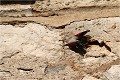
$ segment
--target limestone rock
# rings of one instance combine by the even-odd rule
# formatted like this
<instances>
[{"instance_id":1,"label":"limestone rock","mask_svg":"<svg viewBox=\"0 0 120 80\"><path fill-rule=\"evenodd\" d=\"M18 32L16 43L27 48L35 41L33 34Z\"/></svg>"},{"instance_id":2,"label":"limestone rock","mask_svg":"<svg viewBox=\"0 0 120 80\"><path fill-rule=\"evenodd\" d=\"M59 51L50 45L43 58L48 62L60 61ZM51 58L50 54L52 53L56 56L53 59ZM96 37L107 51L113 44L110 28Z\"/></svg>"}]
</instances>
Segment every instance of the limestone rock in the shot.
<instances>
[{"instance_id":1,"label":"limestone rock","mask_svg":"<svg viewBox=\"0 0 120 80\"><path fill-rule=\"evenodd\" d=\"M33 7L34 10L41 11L53 11L62 9L67 8L65 9L72 8L76 8L81 7L85 6L83 7L92 6L119 6L120 1L118 0L115 1L111 0L107 1L109 0L103 0L105 1L101 0L84 0L86 1L80 0L75 1L77 0L66 0L68 1L60 0L49 0L51 1L47 0L44 0L40 1L42 0L37 0Z\"/></svg>"},{"instance_id":2,"label":"limestone rock","mask_svg":"<svg viewBox=\"0 0 120 80\"><path fill-rule=\"evenodd\" d=\"M9 77L13 75L8 71L0 71L0 77Z\"/></svg>"},{"instance_id":3,"label":"limestone rock","mask_svg":"<svg viewBox=\"0 0 120 80\"><path fill-rule=\"evenodd\" d=\"M49 29L45 29L45 27L43 26L41 26L37 24L29 23L31 24L27 24L24 28L19 28L21 27L14 28L13 26L9 25L2 27L4 25L1 25L1 29L0 30L1 34L0 33L1 37L1 47L0 45L1 59L3 55L3 57L10 56L11 56L17 53L21 53L21 52L27 55L32 54L30 55L40 56L38 57L43 56L44 56L44 58L50 59L50 55L52 58L52 54L58 53L55 55L59 54L58 52L62 49L60 45L61 45L61 42L58 41L62 39L61 38L59 35L59 32L50 31ZM57 52L54 50L57 49ZM1 35L5 34L4 36ZM60 53L61 55L61 52Z\"/></svg>"},{"instance_id":4,"label":"limestone rock","mask_svg":"<svg viewBox=\"0 0 120 80\"><path fill-rule=\"evenodd\" d=\"M100 57L105 56L114 56L115 54L109 51L104 47L94 46L94 45L89 48L89 52L86 53L86 56L98 57L102 56ZM98 52L99 52L99 53L98 54Z\"/></svg>"},{"instance_id":5,"label":"limestone rock","mask_svg":"<svg viewBox=\"0 0 120 80\"><path fill-rule=\"evenodd\" d=\"M106 79L113 80L119 80L120 78L120 65L112 65L110 69L103 74L108 78Z\"/></svg>"},{"instance_id":6,"label":"limestone rock","mask_svg":"<svg viewBox=\"0 0 120 80\"><path fill-rule=\"evenodd\" d=\"M16 4L0 5L0 80L108 80L106 79L115 80L119 80L120 76L119 77L120 72L119 68L120 60L120 22L120 0L36 0L35 4ZM103 41L111 48L111 52L104 47L100 47L96 45L92 45L88 48L86 50L85 56L81 55L81 52L76 52L72 50L67 46L62 46L65 44L64 42L74 35L85 30L89 30L91 31L85 35L90 35L94 39L99 41L99 42Z\"/></svg>"},{"instance_id":7,"label":"limestone rock","mask_svg":"<svg viewBox=\"0 0 120 80\"><path fill-rule=\"evenodd\" d=\"M82 80L100 80L102 79L98 79L94 77L86 75Z\"/></svg>"}]
</instances>

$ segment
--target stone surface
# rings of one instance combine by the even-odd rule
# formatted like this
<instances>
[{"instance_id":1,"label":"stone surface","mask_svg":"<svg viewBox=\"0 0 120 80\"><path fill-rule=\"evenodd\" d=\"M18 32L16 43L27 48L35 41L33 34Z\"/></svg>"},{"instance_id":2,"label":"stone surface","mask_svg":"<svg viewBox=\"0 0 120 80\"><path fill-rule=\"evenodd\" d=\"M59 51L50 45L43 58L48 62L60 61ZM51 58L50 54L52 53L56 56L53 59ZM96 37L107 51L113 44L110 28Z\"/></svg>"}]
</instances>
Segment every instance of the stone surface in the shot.
<instances>
[{"instance_id":1,"label":"stone surface","mask_svg":"<svg viewBox=\"0 0 120 80\"><path fill-rule=\"evenodd\" d=\"M96 6L120 6L120 0L114 0L116 1L112 0L83 0L85 1L81 0L65 0L67 1L61 0L44 0L40 1L42 0L37 0L35 4L33 5L33 9L37 10L38 11L53 11L63 9L74 8L81 7Z\"/></svg>"},{"instance_id":2,"label":"stone surface","mask_svg":"<svg viewBox=\"0 0 120 80\"><path fill-rule=\"evenodd\" d=\"M95 46L91 46L89 49L88 47L88 53L87 53L90 57L90 55L93 56L98 56L102 54L108 55L110 56L115 55L113 54L119 55L119 45L116 44L120 44L118 43L120 42L115 40L119 40L120 36L119 38L119 30L120 20L119 20L120 18L118 17L116 18L104 18L88 21L86 21L74 22L69 25L65 26L65 31L64 29L65 34L65 38L68 39L74 35L75 34L81 31L84 31L89 29L90 31L91 32L87 33L87 35L91 35L93 38L94 39L99 41L99 42L103 41L110 47L112 51L110 52L104 47ZM113 29L112 27L115 26L117 27ZM99 52L101 53L96 53L96 51ZM92 51L92 53L90 52L89 51Z\"/></svg>"},{"instance_id":3,"label":"stone surface","mask_svg":"<svg viewBox=\"0 0 120 80\"><path fill-rule=\"evenodd\" d=\"M102 79L98 79L91 76L86 75L82 80L100 80Z\"/></svg>"},{"instance_id":4,"label":"stone surface","mask_svg":"<svg viewBox=\"0 0 120 80\"><path fill-rule=\"evenodd\" d=\"M38 23L43 24L49 26L61 28L64 26L76 21L85 20L89 20L99 18L115 17L119 17L120 15L120 1L118 0L112 1L114 0L83 0L66 0L68 1L60 0L41 0L43 1L39 0L41 1L36 1L35 5L34 3L32 8L30 4L25 5L13 4L15 5L10 5L4 6L6 5L0 5L0 15L1 19L0 22L10 22L12 23L14 21L22 21L26 22L29 21ZM70 5L65 5L65 4L69 4ZM9 16L9 20L8 18Z\"/></svg>"},{"instance_id":5,"label":"stone surface","mask_svg":"<svg viewBox=\"0 0 120 80\"><path fill-rule=\"evenodd\" d=\"M8 71L0 71L0 77L8 77L12 76L10 72Z\"/></svg>"},{"instance_id":6,"label":"stone surface","mask_svg":"<svg viewBox=\"0 0 120 80\"><path fill-rule=\"evenodd\" d=\"M12 10L20 10L18 11L28 9L32 8L31 7L31 5L24 5L16 4L12 5L8 4L10 5L5 6L7 5L0 5L0 11L2 11L7 10L5 11L9 10L7 11Z\"/></svg>"},{"instance_id":7,"label":"stone surface","mask_svg":"<svg viewBox=\"0 0 120 80\"><path fill-rule=\"evenodd\" d=\"M110 80L119 80L120 78L120 65L112 65L110 69L106 72L103 74Z\"/></svg>"},{"instance_id":8,"label":"stone surface","mask_svg":"<svg viewBox=\"0 0 120 80\"><path fill-rule=\"evenodd\" d=\"M99 57L102 56L100 57L105 56L114 56L115 54L109 51L104 47L94 46L95 45L91 46L89 50L91 51L86 53L86 57L89 56L95 57ZM91 52L92 50L92 54ZM99 54L98 52L99 50Z\"/></svg>"},{"instance_id":9,"label":"stone surface","mask_svg":"<svg viewBox=\"0 0 120 80\"><path fill-rule=\"evenodd\" d=\"M3 71L10 71L11 76L9 75L11 79L16 79L20 78L20 79L24 78L28 79L29 78L33 79L34 78L39 80L40 79L46 80L53 79L61 80L64 79L68 80L77 79L82 79L87 74L90 74L96 77L96 80L98 75L100 79L103 79L103 75L99 76L99 73L103 72L113 64L119 64L119 52L115 52L115 50L119 51L119 45L114 45L115 43L119 43L119 37L115 36L119 36L119 17L115 17L117 18L105 18L97 19L89 21L82 21L74 22L69 25L65 26L65 28L63 29L55 29L51 27L47 27L43 25L35 23L21 23L13 25L7 24L9 25L1 24L0 27L0 40L1 44L0 45L0 50L1 60L0 69ZM71 50L67 47L63 47L63 43L62 40L64 39L68 39L78 32L81 31L87 30L88 29L92 30L88 34L99 41L105 40L103 41L105 41L107 45L109 45L113 52L109 52L105 47L94 46L94 45L87 49L87 53L84 57L77 53ZM109 36L109 35L113 30L117 31L118 30L116 33L112 34L114 36ZM7 75L9 74L7 73L3 73Z\"/></svg>"},{"instance_id":10,"label":"stone surface","mask_svg":"<svg viewBox=\"0 0 120 80\"><path fill-rule=\"evenodd\" d=\"M108 80L106 79L115 80L119 80L120 51L119 47L120 41L120 9L119 0L63 0L37 0L35 4L31 4L22 5L18 4L6 5L0 5L0 17L1 15L0 22L0 80ZM67 46L63 46L66 40L68 40L74 35L79 32L85 31L86 29L91 31L85 35L90 35L94 39L100 42L104 41L111 49L111 52L106 49L105 46L101 47L96 45L92 45L86 49L85 56L80 52L76 52L72 50Z\"/></svg>"},{"instance_id":11,"label":"stone surface","mask_svg":"<svg viewBox=\"0 0 120 80\"><path fill-rule=\"evenodd\" d=\"M45 59L48 59L48 61L51 57L56 56L57 59L57 56L55 55L61 54L63 53L59 51L62 49L61 45L62 43L58 40L62 40L61 39L59 32L49 30L48 28L47 30L45 26L38 25L40 24L38 24L30 23L26 25L22 28L21 28L18 26L14 26L14 27L11 25L0 25L1 29L0 27L1 43L0 50L1 54L1 58L7 57L11 57L11 56L16 54L21 53L28 55L30 54L31 55L39 56L40 58L40 56Z\"/></svg>"}]
</instances>

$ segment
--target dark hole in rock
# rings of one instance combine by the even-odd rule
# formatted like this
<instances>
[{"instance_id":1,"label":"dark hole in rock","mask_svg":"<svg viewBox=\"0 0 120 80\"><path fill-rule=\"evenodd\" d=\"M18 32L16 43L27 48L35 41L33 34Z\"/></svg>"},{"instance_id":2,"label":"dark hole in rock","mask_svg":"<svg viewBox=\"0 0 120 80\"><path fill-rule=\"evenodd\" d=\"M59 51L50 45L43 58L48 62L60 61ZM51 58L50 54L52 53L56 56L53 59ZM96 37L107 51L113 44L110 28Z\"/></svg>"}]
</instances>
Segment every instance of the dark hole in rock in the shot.
<instances>
[{"instance_id":1,"label":"dark hole in rock","mask_svg":"<svg viewBox=\"0 0 120 80\"><path fill-rule=\"evenodd\" d=\"M16 68L19 70L28 71L32 71L34 69L22 68Z\"/></svg>"},{"instance_id":2,"label":"dark hole in rock","mask_svg":"<svg viewBox=\"0 0 120 80\"><path fill-rule=\"evenodd\" d=\"M34 4L36 0L0 0L0 4L2 5L7 4L25 4L23 5L28 4Z\"/></svg>"}]
</instances>

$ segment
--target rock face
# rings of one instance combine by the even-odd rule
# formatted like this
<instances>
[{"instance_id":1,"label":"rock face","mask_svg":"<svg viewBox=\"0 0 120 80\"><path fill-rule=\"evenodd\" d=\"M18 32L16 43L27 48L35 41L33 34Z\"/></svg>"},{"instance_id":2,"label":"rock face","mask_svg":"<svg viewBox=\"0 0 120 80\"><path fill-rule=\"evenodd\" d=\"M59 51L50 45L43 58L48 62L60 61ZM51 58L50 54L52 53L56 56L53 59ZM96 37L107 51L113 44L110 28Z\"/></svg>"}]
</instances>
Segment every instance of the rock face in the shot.
<instances>
[{"instance_id":1,"label":"rock face","mask_svg":"<svg viewBox=\"0 0 120 80\"><path fill-rule=\"evenodd\" d=\"M113 1L115 0L83 0L85 1L81 0L65 0L67 1L63 0L44 0L40 1L42 0L37 0L35 4L34 6L33 4L33 9L37 10L38 11L52 11L64 9L73 8L82 7L97 6L120 6L120 1L118 0Z\"/></svg>"},{"instance_id":2,"label":"rock face","mask_svg":"<svg viewBox=\"0 0 120 80\"><path fill-rule=\"evenodd\" d=\"M100 80L102 79L97 79L93 77L89 76L85 76L82 80Z\"/></svg>"},{"instance_id":3,"label":"rock face","mask_svg":"<svg viewBox=\"0 0 120 80\"><path fill-rule=\"evenodd\" d=\"M119 80L120 78L120 71L117 70L120 70L120 65L113 65L105 74L106 77L110 80Z\"/></svg>"},{"instance_id":4,"label":"rock face","mask_svg":"<svg viewBox=\"0 0 120 80\"><path fill-rule=\"evenodd\" d=\"M61 37L60 37L58 32L56 31L51 31L44 26L39 25L39 24L30 23L28 24L23 26L23 28L20 28L20 26L14 26L14 27L11 25L1 25L0 27L2 28L0 29L1 35L1 50L0 52L3 53L4 53L1 58L2 59L4 57L8 57L18 53L30 54L35 55L40 57L41 55L43 59L43 57L44 55L44 58L49 59L52 53L53 54L57 54L55 53L59 54L60 50L62 49L60 45L63 44L58 40L61 40Z\"/></svg>"},{"instance_id":5,"label":"rock face","mask_svg":"<svg viewBox=\"0 0 120 80\"><path fill-rule=\"evenodd\" d=\"M120 10L119 0L62 0L37 0L34 4L22 5L18 4L4 5L6 4L0 5L0 14L1 18L0 23L0 80L108 80L106 79L113 80L120 80L120 48L119 50L120 44ZM97 45L92 45L86 49L84 57L81 52L76 52L72 50L67 46L63 46L66 40L68 40L77 33L81 32L86 30L90 30L91 31L85 35L90 35L94 39L100 42L104 41L111 49L111 52L107 50L106 46L100 47Z\"/></svg>"}]
</instances>

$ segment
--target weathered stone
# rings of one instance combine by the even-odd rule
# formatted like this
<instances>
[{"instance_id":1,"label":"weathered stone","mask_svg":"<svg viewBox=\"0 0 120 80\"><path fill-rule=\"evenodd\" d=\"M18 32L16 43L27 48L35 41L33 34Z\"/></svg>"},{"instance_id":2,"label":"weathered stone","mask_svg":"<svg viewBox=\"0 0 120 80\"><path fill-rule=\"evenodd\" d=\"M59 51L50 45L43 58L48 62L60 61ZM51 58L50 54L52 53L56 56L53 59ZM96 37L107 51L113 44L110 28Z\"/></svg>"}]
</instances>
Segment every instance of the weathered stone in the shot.
<instances>
[{"instance_id":1,"label":"weathered stone","mask_svg":"<svg viewBox=\"0 0 120 80\"><path fill-rule=\"evenodd\" d=\"M93 38L92 39L98 40L99 42L103 41L111 48L111 52L110 52L103 46L104 47L100 47L97 45L91 45L91 47L89 47L87 51L88 53L87 52L88 56L90 54L92 56L98 56L105 55L110 56L119 55L119 45L116 45L120 43L115 41L120 39L119 34L119 28L120 22L119 18L120 20L119 16L118 18L116 18L112 20L109 18L110 19L106 18L102 19L97 20L99 19L88 21L86 21L74 22L69 25L66 26L64 32L65 30L64 34L65 32L65 38L68 39L74 35L75 34L80 32L81 31L90 30L90 32L85 35L89 35ZM116 24L116 28L115 29L111 29L111 27L115 24ZM101 53L98 53L99 52Z\"/></svg>"},{"instance_id":2,"label":"weathered stone","mask_svg":"<svg viewBox=\"0 0 120 80\"><path fill-rule=\"evenodd\" d=\"M25 54L27 55L28 54L35 55L40 57L41 56L45 58L50 59L50 56L52 57L53 56L51 55L56 53L55 49L57 49L57 51L61 50L62 49L60 45L62 44L62 43L58 41L62 39L61 38L59 35L59 32L51 31L49 29L45 29L45 27L37 24L29 23L31 24L27 24L24 28L17 27L19 28L14 28L14 27L10 25L2 27L4 25L1 25L1 29L0 30L1 34L1 38L3 40L1 45L3 45L0 48L1 55L3 55L3 57L7 57L7 56L16 54L17 53L21 53L21 52ZM2 36L4 34L6 35ZM19 50L20 52L18 52ZM48 56L49 58L47 58ZM46 44L47 43L49 44ZM61 52L60 53L61 55Z\"/></svg>"},{"instance_id":3,"label":"weathered stone","mask_svg":"<svg viewBox=\"0 0 120 80\"><path fill-rule=\"evenodd\" d=\"M119 58L120 52L119 46L120 47L120 10L119 0L62 0L37 0L33 6L28 4L24 5L17 4L7 5L0 5L0 16L2 16L0 22L0 79L3 80L60 80L104 80L111 79L115 80L119 79L119 66L120 62ZM86 49L86 53L84 57L79 51L78 53L72 50L67 46L63 46L65 41L74 35L79 32L85 31L86 29L91 31L85 35L90 35L94 39L100 42L104 41L111 49L111 52L106 49L105 46L101 47L97 45L92 45Z\"/></svg>"},{"instance_id":4,"label":"weathered stone","mask_svg":"<svg viewBox=\"0 0 120 80\"><path fill-rule=\"evenodd\" d=\"M104 47L96 46L92 45L94 46L92 46L89 48L89 52L86 53L86 58L87 56L96 57L101 57L104 56L102 57L107 56L115 56L115 54L109 51ZM99 53L98 54L98 52L99 52Z\"/></svg>"},{"instance_id":5,"label":"weathered stone","mask_svg":"<svg viewBox=\"0 0 120 80\"><path fill-rule=\"evenodd\" d=\"M45 73L53 72L57 72L61 70L64 70L65 68L65 66L48 66L47 68L46 66Z\"/></svg>"},{"instance_id":6,"label":"weathered stone","mask_svg":"<svg viewBox=\"0 0 120 80\"><path fill-rule=\"evenodd\" d=\"M100 58L88 57L89 58L84 58L83 61L84 64L88 65L96 63L100 63Z\"/></svg>"},{"instance_id":7,"label":"weathered stone","mask_svg":"<svg viewBox=\"0 0 120 80\"><path fill-rule=\"evenodd\" d=\"M119 80L120 78L120 65L112 65L110 69L103 74L108 78L106 79L113 80Z\"/></svg>"},{"instance_id":8,"label":"weathered stone","mask_svg":"<svg viewBox=\"0 0 120 80\"><path fill-rule=\"evenodd\" d=\"M0 71L0 77L9 77L13 75L8 71Z\"/></svg>"},{"instance_id":9,"label":"weathered stone","mask_svg":"<svg viewBox=\"0 0 120 80\"><path fill-rule=\"evenodd\" d=\"M119 6L120 2L119 0L114 1L110 0L109 1L107 0L103 0L105 1L101 0L84 0L86 1L80 0L75 1L77 0L66 0L68 1L60 0L49 0L51 1L47 0L44 0L40 1L42 0L37 0L35 4L33 5L33 9L39 11L53 11L63 9L73 8L82 7L86 7L90 6L88 7L93 6Z\"/></svg>"},{"instance_id":10,"label":"weathered stone","mask_svg":"<svg viewBox=\"0 0 120 80\"><path fill-rule=\"evenodd\" d=\"M94 77L86 75L82 80L100 80L102 79L98 79Z\"/></svg>"}]
</instances>

